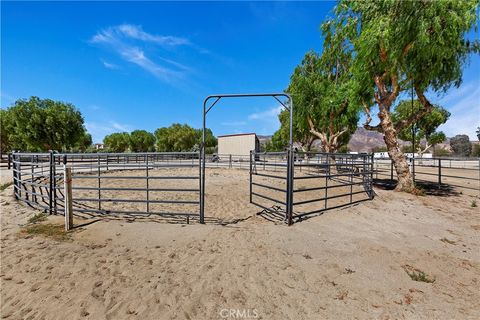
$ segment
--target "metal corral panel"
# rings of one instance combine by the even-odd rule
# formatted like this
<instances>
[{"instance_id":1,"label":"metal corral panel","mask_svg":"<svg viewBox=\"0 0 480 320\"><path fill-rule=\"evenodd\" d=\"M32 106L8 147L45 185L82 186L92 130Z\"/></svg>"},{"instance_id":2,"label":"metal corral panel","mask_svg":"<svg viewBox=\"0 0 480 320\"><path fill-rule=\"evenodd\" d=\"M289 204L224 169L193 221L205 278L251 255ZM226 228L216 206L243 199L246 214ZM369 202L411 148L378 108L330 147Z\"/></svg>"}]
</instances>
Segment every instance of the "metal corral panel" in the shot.
<instances>
[{"instance_id":1,"label":"metal corral panel","mask_svg":"<svg viewBox=\"0 0 480 320\"><path fill-rule=\"evenodd\" d=\"M259 150L259 141L255 133L251 133L247 134L238 134L230 135L218 136L218 154L223 155L227 154L238 155L249 155L251 150L258 152Z\"/></svg>"}]
</instances>

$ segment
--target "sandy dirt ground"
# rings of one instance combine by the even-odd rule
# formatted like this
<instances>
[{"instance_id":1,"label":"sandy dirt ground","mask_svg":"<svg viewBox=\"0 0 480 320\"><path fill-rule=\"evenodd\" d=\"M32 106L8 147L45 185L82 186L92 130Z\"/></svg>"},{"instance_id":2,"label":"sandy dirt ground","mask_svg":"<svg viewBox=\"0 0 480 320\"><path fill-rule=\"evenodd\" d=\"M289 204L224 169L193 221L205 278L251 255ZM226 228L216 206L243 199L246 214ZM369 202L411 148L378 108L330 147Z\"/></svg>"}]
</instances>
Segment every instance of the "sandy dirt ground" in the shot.
<instances>
[{"instance_id":1,"label":"sandy dirt ground","mask_svg":"<svg viewBox=\"0 0 480 320\"><path fill-rule=\"evenodd\" d=\"M174 220L150 218L146 219L75 218L76 227L67 240L59 241L38 235L33 236L21 232L30 218L39 212L14 201L12 185L0 193L1 215L1 317L7 319L346 319L476 319L480 317L480 211L471 207L474 197L461 194L419 197L376 189L376 198L347 208L334 210L288 227L282 223L269 221L256 214L259 209L248 203L248 175L239 174L237 170L211 171L207 180L207 210L223 210L221 217L231 219L231 224L187 224ZM413 281L406 270L422 270L434 283ZM54 216L41 223L63 224L63 216Z\"/></svg>"}]
</instances>

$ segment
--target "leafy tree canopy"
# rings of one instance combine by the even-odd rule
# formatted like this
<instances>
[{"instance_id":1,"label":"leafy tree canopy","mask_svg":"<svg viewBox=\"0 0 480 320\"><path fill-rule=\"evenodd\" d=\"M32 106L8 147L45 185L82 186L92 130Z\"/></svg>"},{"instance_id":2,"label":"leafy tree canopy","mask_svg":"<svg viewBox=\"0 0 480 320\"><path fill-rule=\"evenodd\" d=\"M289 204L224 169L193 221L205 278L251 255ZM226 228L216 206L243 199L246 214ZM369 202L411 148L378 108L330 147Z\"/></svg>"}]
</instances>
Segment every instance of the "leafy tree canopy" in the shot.
<instances>
[{"instance_id":1,"label":"leafy tree canopy","mask_svg":"<svg viewBox=\"0 0 480 320\"><path fill-rule=\"evenodd\" d=\"M105 145L108 151L113 152L124 152L128 150L130 142L130 137L129 133L125 132L121 132L123 133L113 133L109 135L105 136L103 142Z\"/></svg>"},{"instance_id":2,"label":"leafy tree canopy","mask_svg":"<svg viewBox=\"0 0 480 320\"><path fill-rule=\"evenodd\" d=\"M471 153L472 149L472 145L469 139L468 135L456 135L456 136L450 139L450 145L453 151L456 155L463 156L469 156Z\"/></svg>"},{"instance_id":3,"label":"leafy tree canopy","mask_svg":"<svg viewBox=\"0 0 480 320\"><path fill-rule=\"evenodd\" d=\"M446 140L445 133L436 131L438 127L446 122L450 116L450 112L438 105L434 105L432 112L426 115L417 122L408 126L403 128L399 133L399 138L406 141L415 141L416 151L422 153L426 151L431 147ZM392 114L392 118L394 122L402 121L421 111L423 107L419 100L413 100L413 107L411 101L407 100L403 100L398 105ZM421 142L424 138L426 142L422 149Z\"/></svg>"},{"instance_id":4,"label":"leafy tree canopy","mask_svg":"<svg viewBox=\"0 0 480 320\"><path fill-rule=\"evenodd\" d=\"M158 128L155 132L157 151L170 152L193 151L197 151L202 140L202 129L195 129L186 124L180 124L176 123L168 127ZM206 131L206 137L205 142L206 152L212 152L217 144L217 140L214 136L211 130L207 128Z\"/></svg>"},{"instance_id":5,"label":"leafy tree canopy","mask_svg":"<svg viewBox=\"0 0 480 320\"><path fill-rule=\"evenodd\" d=\"M155 151L155 144L156 140L155 135L145 130L136 130L131 132L129 142L130 151L135 152L150 152Z\"/></svg>"},{"instance_id":6,"label":"leafy tree canopy","mask_svg":"<svg viewBox=\"0 0 480 320\"><path fill-rule=\"evenodd\" d=\"M18 100L9 109L1 111L2 125L2 151L7 151L15 149L25 151L43 151L52 150L63 151L72 150L78 142L84 138L86 134L86 130L84 126L84 120L80 112L72 104L48 99L42 99L32 96L29 100L23 99Z\"/></svg>"}]
</instances>

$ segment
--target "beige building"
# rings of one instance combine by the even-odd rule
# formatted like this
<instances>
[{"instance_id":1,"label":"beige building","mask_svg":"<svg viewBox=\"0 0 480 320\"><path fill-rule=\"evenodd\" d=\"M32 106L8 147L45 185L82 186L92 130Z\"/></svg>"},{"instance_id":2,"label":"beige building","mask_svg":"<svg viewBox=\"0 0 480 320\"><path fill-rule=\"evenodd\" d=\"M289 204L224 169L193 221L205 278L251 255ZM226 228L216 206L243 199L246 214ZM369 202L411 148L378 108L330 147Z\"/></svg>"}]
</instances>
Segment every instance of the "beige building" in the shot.
<instances>
[{"instance_id":1,"label":"beige building","mask_svg":"<svg viewBox=\"0 0 480 320\"><path fill-rule=\"evenodd\" d=\"M235 134L218 136L218 155L236 155L249 156L251 149L258 152L260 149L260 143L255 133L246 133L242 134Z\"/></svg>"}]
</instances>

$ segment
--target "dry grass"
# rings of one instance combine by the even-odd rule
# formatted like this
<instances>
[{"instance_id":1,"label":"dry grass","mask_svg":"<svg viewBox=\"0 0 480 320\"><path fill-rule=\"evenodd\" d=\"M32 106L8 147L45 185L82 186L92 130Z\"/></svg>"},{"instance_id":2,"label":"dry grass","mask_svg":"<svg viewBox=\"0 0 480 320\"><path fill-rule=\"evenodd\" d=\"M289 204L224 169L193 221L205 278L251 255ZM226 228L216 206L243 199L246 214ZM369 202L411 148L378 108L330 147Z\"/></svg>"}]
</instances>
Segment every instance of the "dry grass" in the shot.
<instances>
[{"instance_id":1,"label":"dry grass","mask_svg":"<svg viewBox=\"0 0 480 320\"><path fill-rule=\"evenodd\" d=\"M10 186L13 185L13 182L6 182L8 183L0 184L0 192L3 191Z\"/></svg>"},{"instance_id":2,"label":"dry grass","mask_svg":"<svg viewBox=\"0 0 480 320\"><path fill-rule=\"evenodd\" d=\"M28 223L34 224L40 222L46 221L47 219L47 215L43 213L39 213L34 215L28 219Z\"/></svg>"},{"instance_id":3,"label":"dry grass","mask_svg":"<svg viewBox=\"0 0 480 320\"><path fill-rule=\"evenodd\" d=\"M445 238L443 238L439 240L445 243L452 244L450 245L455 245L455 241L451 240L448 240L450 239L443 237Z\"/></svg>"},{"instance_id":4,"label":"dry grass","mask_svg":"<svg viewBox=\"0 0 480 320\"><path fill-rule=\"evenodd\" d=\"M50 238L57 241L65 241L70 239L70 235L64 230L64 225L54 224L31 224L33 225L28 225L21 230L21 233L33 236L41 236L45 237Z\"/></svg>"}]
</instances>

